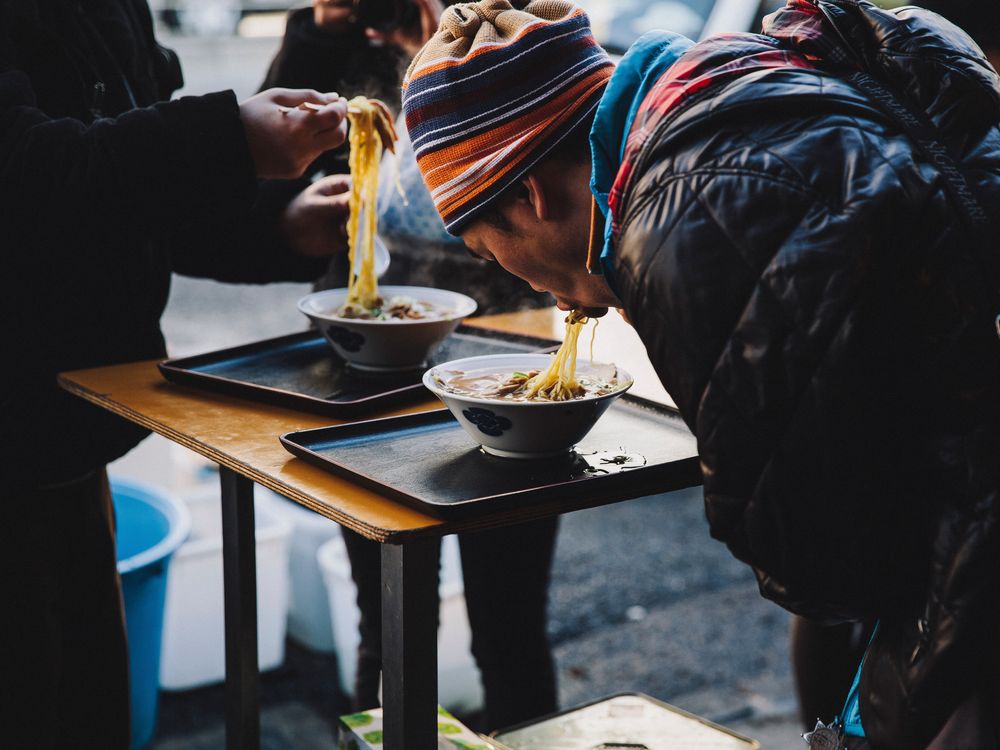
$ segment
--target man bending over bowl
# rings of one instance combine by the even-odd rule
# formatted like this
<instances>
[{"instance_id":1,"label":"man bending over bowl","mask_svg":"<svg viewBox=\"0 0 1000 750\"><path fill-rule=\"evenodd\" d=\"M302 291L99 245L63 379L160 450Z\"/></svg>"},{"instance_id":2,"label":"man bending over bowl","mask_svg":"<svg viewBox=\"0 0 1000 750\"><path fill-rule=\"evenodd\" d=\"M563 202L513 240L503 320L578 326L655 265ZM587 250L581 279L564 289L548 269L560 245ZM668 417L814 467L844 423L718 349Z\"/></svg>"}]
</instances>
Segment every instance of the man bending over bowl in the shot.
<instances>
[{"instance_id":1,"label":"man bending over bowl","mask_svg":"<svg viewBox=\"0 0 1000 750\"><path fill-rule=\"evenodd\" d=\"M1000 310L998 259L988 222L1000 202L1000 79L973 42L956 27L924 9L881 10L862 0L792 1L765 20L763 35L726 34L695 44L674 34L652 31L635 43L616 69L594 40L584 11L562 0L490 0L446 9L437 33L414 60L404 84L403 106L421 172L447 228L474 251L555 295L563 309L621 307L639 332L657 372L699 440L710 531L756 571L762 594L795 612L823 622L879 620L852 703L829 732L878 748L995 747L1000 710L1000 646L997 641L1000 582L1000 352L995 319Z\"/></svg>"}]
</instances>

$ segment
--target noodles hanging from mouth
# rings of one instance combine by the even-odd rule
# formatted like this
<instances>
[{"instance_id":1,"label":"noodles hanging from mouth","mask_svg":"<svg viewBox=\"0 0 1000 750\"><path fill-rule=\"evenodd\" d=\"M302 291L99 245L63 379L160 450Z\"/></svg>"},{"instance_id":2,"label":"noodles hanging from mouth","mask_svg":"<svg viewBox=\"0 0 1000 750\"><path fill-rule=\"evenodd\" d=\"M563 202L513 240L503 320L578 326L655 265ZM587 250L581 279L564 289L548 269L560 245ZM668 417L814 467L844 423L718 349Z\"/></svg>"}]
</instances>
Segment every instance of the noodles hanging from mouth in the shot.
<instances>
[{"instance_id":1,"label":"noodles hanging from mouth","mask_svg":"<svg viewBox=\"0 0 1000 750\"><path fill-rule=\"evenodd\" d=\"M350 150L349 165L352 181L349 199L350 214L348 222L349 266L347 302L341 310L345 317L361 317L360 312L382 308L383 300L379 294L375 269L376 206L380 163L384 148L394 151L397 138L390 112L382 102L359 96L348 101L349 137ZM357 254L361 252L360 271L355 273Z\"/></svg>"},{"instance_id":2,"label":"noodles hanging from mouth","mask_svg":"<svg viewBox=\"0 0 1000 750\"><path fill-rule=\"evenodd\" d=\"M629 387L632 379L621 379L617 367L611 363L594 363L593 358L594 335L591 339L591 360L578 375L576 364L579 335L590 320L581 312L575 309L566 318L566 334L563 342L544 371L525 367L521 370L500 369L484 367L469 371L450 369L432 372L433 379L445 392L477 398L518 402L533 401L568 401L582 398L608 395ZM594 333L598 326L595 318Z\"/></svg>"},{"instance_id":3,"label":"noodles hanging from mouth","mask_svg":"<svg viewBox=\"0 0 1000 750\"><path fill-rule=\"evenodd\" d=\"M554 401L564 401L584 395L585 390L576 379L576 368L577 348L579 336L589 319L580 310L572 310L566 319L566 332L564 340L548 369L526 381L526 399L542 399Z\"/></svg>"}]
</instances>

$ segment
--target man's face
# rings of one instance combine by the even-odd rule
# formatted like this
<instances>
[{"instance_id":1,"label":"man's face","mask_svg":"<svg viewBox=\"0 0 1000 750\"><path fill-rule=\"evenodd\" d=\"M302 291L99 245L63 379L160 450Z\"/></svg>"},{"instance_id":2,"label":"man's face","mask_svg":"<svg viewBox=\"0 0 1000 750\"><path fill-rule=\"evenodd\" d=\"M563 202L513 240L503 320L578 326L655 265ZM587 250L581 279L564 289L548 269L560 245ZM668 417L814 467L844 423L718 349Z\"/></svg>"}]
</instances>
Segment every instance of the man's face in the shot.
<instances>
[{"instance_id":1,"label":"man's face","mask_svg":"<svg viewBox=\"0 0 1000 750\"><path fill-rule=\"evenodd\" d=\"M500 209L508 226L501 228L484 221L474 221L462 234L462 239L474 254L486 260L497 262L509 272L525 280L537 291L552 293L561 309L582 308L595 316L604 312L607 307L620 305L602 277L590 274L586 267L590 228L589 169L547 170L543 168L539 177L531 178L525 188L512 199L504 201Z\"/></svg>"}]
</instances>

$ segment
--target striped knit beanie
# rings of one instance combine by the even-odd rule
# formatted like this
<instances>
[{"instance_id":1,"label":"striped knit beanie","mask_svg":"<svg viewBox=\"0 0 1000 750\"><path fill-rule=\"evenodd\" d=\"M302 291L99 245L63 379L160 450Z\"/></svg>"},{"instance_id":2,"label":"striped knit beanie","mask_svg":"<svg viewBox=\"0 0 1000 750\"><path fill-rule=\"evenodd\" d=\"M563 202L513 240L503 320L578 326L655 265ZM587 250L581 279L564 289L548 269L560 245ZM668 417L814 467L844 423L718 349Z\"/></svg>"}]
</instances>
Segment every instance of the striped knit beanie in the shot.
<instances>
[{"instance_id":1,"label":"striped knit beanie","mask_svg":"<svg viewBox=\"0 0 1000 750\"><path fill-rule=\"evenodd\" d=\"M444 11L438 31L413 60L403 83L403 109L420 171L448 231L456 236L496 197L522 177L579 123L595 110L614 65L593 37L585 11L567 0L485 0L451 6Z\"/></svg>"}]
</instances>

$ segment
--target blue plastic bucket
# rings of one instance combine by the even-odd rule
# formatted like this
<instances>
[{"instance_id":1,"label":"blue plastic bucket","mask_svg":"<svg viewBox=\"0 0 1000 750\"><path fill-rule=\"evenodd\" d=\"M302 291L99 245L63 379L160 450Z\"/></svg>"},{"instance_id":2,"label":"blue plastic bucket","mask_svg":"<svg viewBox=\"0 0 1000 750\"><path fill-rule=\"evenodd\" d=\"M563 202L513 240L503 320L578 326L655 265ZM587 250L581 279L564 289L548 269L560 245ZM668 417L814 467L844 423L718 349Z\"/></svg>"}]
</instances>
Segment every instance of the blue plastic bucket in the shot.
<instances>
[{"instance_id":1,"label":"blue plastic bucket","mask_svg":"<svg viewBox=\"0 0 1000 750\"><path fill-rule=\"evenodd\" d=\"M159 670L168 563L171 556L187 537L190 529L190 515L184 503L155 488L130 481L113 479L111 483L117 522L117 560L122 582L130 662L132 741L131 750L139 750L147 745L153 737L157 721Z\"/></svg>"}]
</instances>

